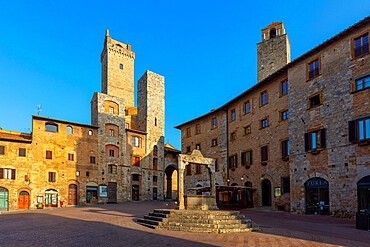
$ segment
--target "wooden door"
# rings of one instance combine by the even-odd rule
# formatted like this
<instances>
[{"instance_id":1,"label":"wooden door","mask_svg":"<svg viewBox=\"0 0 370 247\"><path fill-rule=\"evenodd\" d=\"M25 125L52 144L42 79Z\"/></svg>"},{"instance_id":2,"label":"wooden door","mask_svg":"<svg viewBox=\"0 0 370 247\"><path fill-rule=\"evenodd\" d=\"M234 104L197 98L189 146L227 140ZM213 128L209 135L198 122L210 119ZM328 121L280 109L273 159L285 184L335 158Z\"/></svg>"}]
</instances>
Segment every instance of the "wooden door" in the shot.
<instances>
[{"instance_id":1,"label":"wooden door","mask_svg":"<svg viewBox=\"0 0 370 247\"><path fill-rule=\"evenodd\" d=\"M29 193L25 191L21 191L23 192L20 192L18 202L18 209L29 209Z\"/></svg>"},{"instance_id":2,"label":"wooden door","mask_svg":"<svg viewBox=\"0 0 370 247\"><path fill-rule=\"evenodd\" d=\"M77 205L77 185L72 184L70 185L69 186L68 201L68 205Z\"/></svg>"},{"instance_id":3,"label":"wooden door","mask_svg":"<svg viewBox=\"0 0 370 247\"><path fill-rule=\"evenodd\" d=\"M8 190L6 188L0 187L0 211L7 211L8 209Z\"/></svg>"},{"instance_id":4,"label":"wooden door","mask_svg":"<svg viewBox=\"0 0 370 247\"><path fill-rule=\"evenodd\" d=\"M108 183L108 203L116 203L117 201L117 183Z\"/></svg>"}]
</instances>

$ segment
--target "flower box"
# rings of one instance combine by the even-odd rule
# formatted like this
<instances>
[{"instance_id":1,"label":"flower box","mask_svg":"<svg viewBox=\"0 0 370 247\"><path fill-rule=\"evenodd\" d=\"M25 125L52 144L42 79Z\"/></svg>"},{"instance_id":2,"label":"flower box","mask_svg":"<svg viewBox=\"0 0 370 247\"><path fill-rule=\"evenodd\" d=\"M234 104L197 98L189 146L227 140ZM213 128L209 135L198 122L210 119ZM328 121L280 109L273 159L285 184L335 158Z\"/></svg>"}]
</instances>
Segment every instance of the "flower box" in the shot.
<instances>
[{"instance_id":1,"label":"flower box","mask_svg":"<svg viewBox=\"0 0 370 247\"><path fill-rule=\"evenodd\" d=\"M360 146L364 146L369 145L370 141L368 140L364 140L366 141L361 141L357 144Z\"/></svg>"}]
</instances>

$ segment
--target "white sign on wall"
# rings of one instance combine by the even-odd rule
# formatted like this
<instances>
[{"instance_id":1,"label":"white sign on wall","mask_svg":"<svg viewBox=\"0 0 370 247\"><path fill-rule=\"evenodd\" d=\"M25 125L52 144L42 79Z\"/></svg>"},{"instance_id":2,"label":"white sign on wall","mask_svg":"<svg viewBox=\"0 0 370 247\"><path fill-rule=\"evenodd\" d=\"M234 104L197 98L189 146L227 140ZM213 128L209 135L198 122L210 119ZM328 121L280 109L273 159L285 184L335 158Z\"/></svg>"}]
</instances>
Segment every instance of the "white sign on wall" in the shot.
<instances>
[{"instance_id":1,"label":"white sign on wall","mask_svg":"<svg viewBox=\"0 0 370 247\"><path fill-rule=\"evenodd\" d=\"M105 185L99 185L99 197L107 197L108 195L108 187Z\"/></svg>"}]
</instances>

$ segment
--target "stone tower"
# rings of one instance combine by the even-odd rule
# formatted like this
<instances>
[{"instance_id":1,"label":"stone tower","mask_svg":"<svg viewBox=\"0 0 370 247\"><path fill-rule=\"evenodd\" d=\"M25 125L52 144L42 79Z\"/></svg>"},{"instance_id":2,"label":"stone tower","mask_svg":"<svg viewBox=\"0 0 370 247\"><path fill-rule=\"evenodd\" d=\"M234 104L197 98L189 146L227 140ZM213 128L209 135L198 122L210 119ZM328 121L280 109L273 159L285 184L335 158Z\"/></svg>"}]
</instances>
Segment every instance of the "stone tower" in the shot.
<instances>
[{"instance_id":1,"label":"stone tower","mask_svg":"<svg viewBox=\"0 0 370 247\"><path fill-rule=\"evenodd\" d=\"M289 40L284 27L283 22L274 22L266 27L262 29L262 42L257 44L257 55L258 57L257 61L258 81L259 82L268 76L281 68L291 61L290 52L290 45Z\"/></svg>"},{"instance_id":2,"label":"stone tower","mask_svg":"<svg viewBox=\"0 0 370 247\"><path fill-rule=\"evenodd\" d=\"M104 48L101 54L102 72L102 93L121 98L124 98L126 107L134 107L134 65L135 53L131 49L131 45L120 42L111 38L107 28L104 44Z\"/></svg>"}]
</instances>

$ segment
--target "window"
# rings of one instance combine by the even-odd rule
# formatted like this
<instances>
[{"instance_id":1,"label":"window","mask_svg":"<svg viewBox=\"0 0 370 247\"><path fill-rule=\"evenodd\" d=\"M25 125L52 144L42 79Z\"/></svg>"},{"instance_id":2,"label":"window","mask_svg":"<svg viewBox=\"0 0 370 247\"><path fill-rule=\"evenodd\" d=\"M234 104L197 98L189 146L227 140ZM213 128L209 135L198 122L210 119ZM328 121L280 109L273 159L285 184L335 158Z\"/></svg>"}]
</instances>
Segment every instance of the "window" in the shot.
<instances>
[{"instance_id":1,"label":"window","mask_svg":"<svg viewBox=\"0 0 370 247\"><path fill-rule=\"evenodd\" d=\"M115 131L112 129L109 130L109 135L113 137L115 136Z\"/></svg>"},{"instance_id":2,"label":"window","mask_svg":"<svg viewBox=\"0 0 370 247\"><path fill-rule=\"evenodd\" d=\"M356 80L355 84L356 86L356 90L359 90L370 87L370 76L366 76L366 77Z\"/></svg>"},{"instance_id":3,"label":"window","mask_svg":"<svg viewBox=\"0 0 370 247\"><path fill-rule=\"evenodd\" d=\"M305 133L305 151L316 150L314 149L322 148L326 148L326 131L325 129L321 129L319 130L314 131L307 133Z\"/></svg>"},{"instance_id":4,"label":"window","mask_svg":"<svg viewBox=\"0 0 370 247\"><path fill-rule=\"evenodd\" d=\"M280 118L282 120L287 120L289 116L288 114L288 110L285 110L279 113L281 114Z\"/></svg>"},{"instance_id":5,"label":"window","mask_svg":"<svg viewBox=\"0 0 370 247\"><path fill-rule=\"evenodd\" d=\"M58 125L54 124L46 123L45 126L45 131L54 132L58 132Z\"/></svg>"},{"instance_id":6,"label":"window","mask_svg":"<svg viewBox=\"0 0 370 247\"><path fill-rule=\"evenodd\" d=\"M76 176L79 177L80 175L80 171L76 171Z\"/></svg>"},{"instance_id":7,"label":"window","mask_svg":"<svg viewBox=\"0 0 370 247\"><path fill-rule=\"evenodd\" d=\"M244 110L245 114L249 113L250 111L250 102L248 101L244 103Z\"/></svg>"},{"instance_id":8,"label":"window","mask_svg":"<svg viewBox=\"0 0 370 247\"><path fill-rule=\"evenodd\" d=\"M153 176L153 185L157 185L158 177L157 176Z\"/></svg>"},{"instance_id":9,"label":"window","mask_svg":"<svg viewBox=\"0 0 370 247\"><path fill-rule=\"evenodd\" d=\"M191 151L191 147L189 146L187 146L186 151L188 153L192 152Z\"/></svg>"},{"instance_id":10,"label":"window","mask_svg":"<svg viewBox=\"0 0 370 247\"><path fill-rule=\"evenodd\" d=\"M89 177L89 172L87 170L86 174L86 177Z\"/></svg>"},{"instance_id":11,"label":"window","mask_svg":"<svg viewBox=\"0 0 370 247\"><path fill-rule=\"evenodd\" d=\"M157 118L155 118L155 126L157 126Z\"/></svg>"},{"instance_id":12,"label":"window","mask_svg":"<svg viewBox=\"0 0 370 247\"><path fill-rule=\"evenodd\" d=\"M186 137L190 137L191 135L191 130L189 126L186 130Z\"/></svg>"},{"instance_id":13,"label":"window","mask_svg":"<svg viewBox=\"0 0 370 247\"><path fill-rule=\"evenodd\" d=\"M122 71L123 68L123 64L120 64L120 68Z\"/></svg>"},{"instance_id":14,"label":"window","mask_svg":"<svg viewBox=\"0 0 370 247\"><path fill-rule=\"evenodd\" d=\"M132 139L132 146L137 147L139 147L139 137L137 137L133 136Z\"/></svg>"},{"instance_id":15,"label":"window","mask_svg":"<svg viewBox=\"0 0 370 247\"><path fill-rule=\"evenodd\" d=\"M276 37L276 29L274 28L273 27L270 31L270 39Z\"/></svg>"},{"instance_id":16,"label":"window","mask_svg":"<svg viewBox=\"0 0 370 247\"><path fill-rule=\"evenodd\" d=\"M251 125L248 125L244 127L243 130L243 135L246 135L251 134Z\"/></svg>"},{"instance_id":17,"label":"window","mask_svg":"<svg viewBox=\"0 0 370 247\"><path fill-rule=\"evenodd\" d=\"M108 165L108 173L113 174L117 174L117 166L115 165Z\"/></svg>"},{"instance_id":18,"label":"window","mask_svg":"<svg viewBox=\"0 0 370 247\"><path fill-rule=\"evenodd\" d=\"M215 172L218 172L219 170L219 168L218 159L215 159Z\"/></svg>"},{"instance_id":19,"label":"window","mask_svg":"<svg viewBox=\"0 0 370 247\"><path fill-rule=\"evenodd\" d=\"M5 155L5 146L0 146L0 155Z\"/></svg>"},{"instance_id":20,"label":"window","mask_svg":"<svg viewBox=\"0 0 370 247\"><path fill-rule=\"evenodd\" d=\"M156 156L157 156L158 148L156 144L153 148L153 155Z\"/></svg>"},{"instance_id":21,"label":"window","mask_svg":"<svg viewBox=\"0 0 370 247\"><path fill-rule=\"evenodd\" d=\"M129 129L129 123L125 123L125 128L128 129Z\"/></svg>"},{"instance_id":22,"label":"window","mask_svg":"<svg viewBox=\"0 0 370 247\"><path fill-rule=\"evenodd\" d=\"M290 177L283 177L282 176L281 181L282 194L286 193L290 193Z\"/></svg>"},{"instance_id":23,"label":"window","mask_svg":"<svg viewBox=\"0 0 370 247\"><path fill-rule=\"evenodd\" d=\"M52 159L52 151L47 150L46 153L46 159Z\"/></svg>"},{"instance_id":24,"label":"window","mask_svg":"<svg viewBox=\"0 0 370 247\"><path fill-rule=\"evenodd\" d=\"M153 170L157 170L158 164L158 159L157 158L153 158Z\"/></svg>"},{"instance_id":25,"label":"window","mask_svg":"<svg viewBox=\"0 0 370 247\"><path fill-rule=\"evenodd\" d=\"M0 168L0 179L10 179L15 180L16 176L16 171L15 169L5 168Z\"/></svg>"},{"instance_id":26,"label":"window","mask_svg":"<svg viewBox=\"0 0 370 247\"><path fill-rule=\"evenodd\" d=\"M135 166L140 167L140 157L133 156L132 159L132 165Z\"/></svg>"},{"instance_id":27,"label":"window","mask_svg":"<svg viewBox=\"0 0 370 247\"><path fill-rule=\"evenodd\" d=\"M281 142L281 148L282 154L282 158L288 157L289 155L289 140L285 140Z\"/></svg>"},{"instance_id":28,"label":"window","mask_svg":"<svg viewBox=\"0 0 370 247\"><path fill-rule=\"evenodd\" d=\"M88 133L90 137L91 136L93 135L93 131L91 130L90 129Z\"/></svg>"},{"instance_id":29,"label":"window","mask_svg":"<svg viewBox=\"0 0 370 247\"><path fill-rule=\"evenodd\" d=\"M317 59L312 62L308 64L309 71L308 74L308 79L311 79L317 77L319 74L319 66L320 62L319 64L319 59Z\"/></svg>"},{"instance_id":30,"label":"window","mask_svg":"<svg viewBox=\"0 0 370 247\"><path fill-rule=\"evenodd\" d=\"M232 111L231 109L231 121L234 121L236 118L236 113L234 108Z\"/></svg>"},{"instance_id":31,"label":"window","mask_svg":"<svg viewBox=\"0 0 370 247\"><path fill-rule=\"evenodd\" d=\"M186 165L186 175L191 175L191 164L187 164L189 165Z\"/></svg>"},{"instance_id":32,"label":"window","mask_svg":"<svg viewBox=\"0 0 370 247\"><path fill-rule=\"evenodd\" d=\"M281 95L284 96L282 95L287 95L288 93L288 80L285 80L281 82Z\"/></svg>"},{"instance_id":33,"label":"window","mask_svg":"<svg viewBox=\"0 0 370 247\"><path fill-rule=\"evenodd\" d=\"M111 149L109 151L109 157L115 157L115 150Z\"/></svg>"},{"instance_id":34,"label":"window","mask_svg":"<svg viewBox=\"0 0 370 247\"><path fill-rule=\"evenodd\" d=\"M71 126L67 126L66 129L66 133L71 134L73 134L73 128Z\"/></svg>"},{"instance_id":35,"label":"window","mask_svg":"<svg viewBox=\"0 0 370 247\"><path fill-rule=\"evenodd\" d=\"M349 123L349 141L352 142L365 140L370 139L370 118L366 118L364 119L357 120L351 121Z\"/></svg>"},{"instance_id":36,"label":"window","mask_svg":"<svg viewBox=\"0 0 370 247\"><path fill-rule=\"evenodd\" d=\"M217 126L217 118L215 117L213 118L212 119L212 123L213 127Z\"/></svg>"},{"instance_id":37,"label":"window","mask_svg":"<svg viewBox=\"0 0 370 247\"><path fill-rule=\"evenodd\" d=\"M200 164L196 164L196 174L201 174L201 165Z\"/></svg>"},{"instance_id":38,"label":"window","mask_svg":"<svg viewBox=\"0 0 370 247\"><path fill-rule=\"evenodd\" d=\"M230 156L229 159L229 167L230 169L234 169L237 168L237 155L232 155L234 156Z\"/></svg>"},{"instance_id":39,"label":"window","mask_svg":"<svg viewBox=\"0 0 370 247\"><path fill-rule=\"evenodd\" d=\"M139 181L139 174L133 174L132 176L132 180L135 181Z\"/></svg>"},{"instance_id":40,"label":"window","mask_svg":"<svg viewBox=\"0 0 370 247\"><path fill-rule=\"evenodd\" d=\"M355 57L361 56L363 54L367 53L369 51L368 34L366 34L362 36L358 38L357 37L354 41L355 45Z\"/></svg>"},{"instance_id":41,"label":"window","mask_svg":"<svg viewBox=\"0 0 370 247\"><path fill-rule=\"evenodd\" d=\"M266 119L262 119L260 123L260 127L263 128L268 127L268 118L264 118Z\"/></svg>"},{"instance_id":42,"label":"window","mask_svg":"<svg viewBox=\"0 0 370 247\"><path fill-rule=\"evenodd\" d=\"M26 149L24 148L19 148L19 157L26 157Z\"/></svg>"},{"instance_id":43,"label":"window","mask_svg":"<svg viewBox=\"0 0 370 247\"><path fill-rule=\"evenodd\" d=\"M309 109L312 108L316 107L320 105L321 105L321 95L319 94L314 96L313 96L309 98L308 107Z\"/></svg>"},{"instance_id":44,"label":"window","mask_svg":"<svg viewBox=\"0 0 370 247\"><path fill-rule=\"evenodd\" d=\"M200 144L196 144L196 149L199 150L201 149L201 145Z\"/></svg>"},{"instance_id":45,"label":"window","mask_svg":"<svg viewBox=\"0 0 370 247\"><path fill-rule=\"evenodd\" d=\"M109 112L110 114L114 114L114 107L109 106Z\"/></svg>"},{"instance_id":46,"label":"window","mask_svg":"<svg viewBox=\"0 0 370 247\"><path fill-rule=\"evenodd\" d=\"M230 136L231 141L237 140L236 139L236 132L232 132Z\"/></svg>"},{"instance_id":47,"label":"window","mask_svg":"<svg viewBox=\"0 0 370 247\"><path fill-rule=\"evenodd\" d=\"M196 134L200 134L201 133L200 124L196 124Z\"/></svg>"},{"instance_id":48,"label":"window","mask_svg":"<svg viewBox=\"0 0 370 247\"><path fill-rule=\"evenodd\" d=\"M212 139L212 146L217 146L217 139Z\"/></svg>"},{"instance_id":49,"label":"window","mask_svg":"<svg viewBox=\"0 0 370 247\"><path fill-rule=\"evenodd\" d=\"M95 156L90 156L90 164L95 164L96 163Z\"/></svg>"},{"instance_id":50,"label":"window","mask_svg":"<svg viewBox=\"0 0 370 247\"><path fill-rule=\"evenodd\" d=\"M68 161L74 161L74 154L70 153L68 155Z\"/></svg>"},{"instance_id":51,"label":"window","mask_svg":"<svg viewBox=\"0 0 370 247\"><path fill-rule=\"evenodd\" d=\"M48 178L48 182L56 182L56 172L51 172L47 173L49 174Z\"/></svg>"},{"instance_id":52,"label":"window","mask_svg":"<svg viewBox=\"0 0 370 247\"><path fill-rule=\"evenodd\" d=\"M119 148L117 146L111 145L107 145L106 144L105 149L106 156L113 157L114 157L118 158L119 156Z\"/></svg>"},{"instance_id":53,"label":"window","mask_svg":"<svg viewBox=\"0 0 370 247\"><path fill-rule=\"evenodd\" d=\"M267 98L267 91L263 91L265 92L262 92L260 98L261 96L261 102L260 100L261 106L262 106L268 103Z\"/></svg>"},{"instance_id":54,"label":"window","mask_svg":"<svg viewBox=\"0 0 370 247\"><path fill-rule=\"evenodd\" d=\"M241 155L241 164L242 166L251 165L252 163L252 151L245 151L247 152L242 152Z\"/></svg>"},{"instance_id":55,"label":"window","mask_svg":"<svg viewBox=\"0 0 370 247\"><path fill-rule=\"evenodd\" d=\"M261 162L265 162L268 161L268 146L262 146L261 149Z\"/></svg>"}]
</instances>

